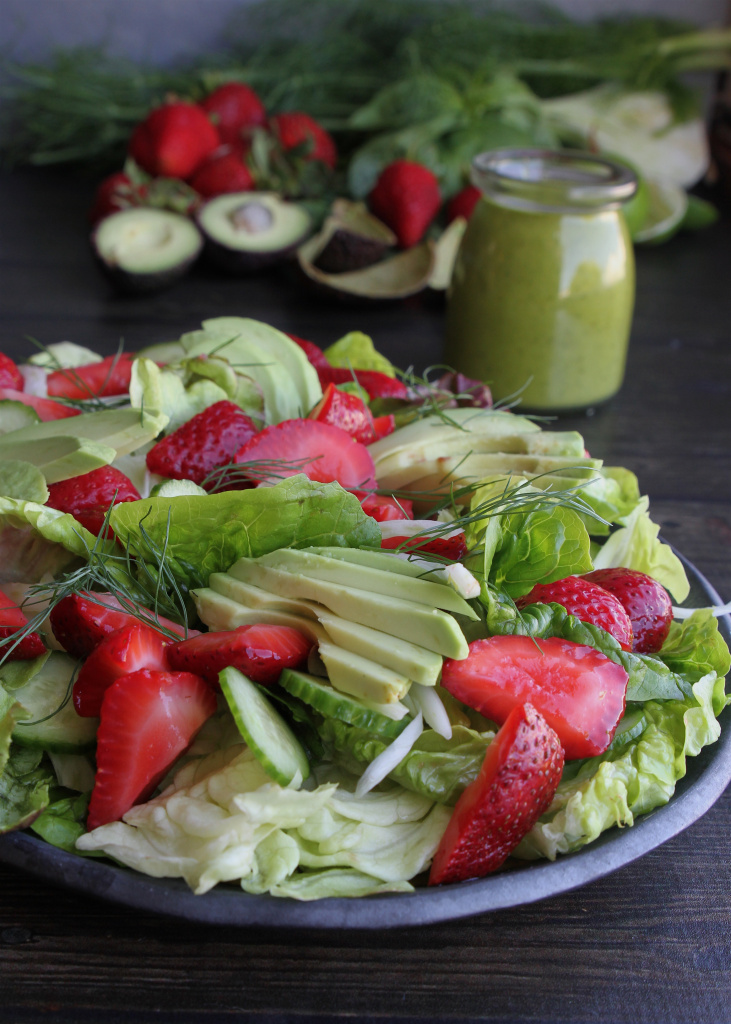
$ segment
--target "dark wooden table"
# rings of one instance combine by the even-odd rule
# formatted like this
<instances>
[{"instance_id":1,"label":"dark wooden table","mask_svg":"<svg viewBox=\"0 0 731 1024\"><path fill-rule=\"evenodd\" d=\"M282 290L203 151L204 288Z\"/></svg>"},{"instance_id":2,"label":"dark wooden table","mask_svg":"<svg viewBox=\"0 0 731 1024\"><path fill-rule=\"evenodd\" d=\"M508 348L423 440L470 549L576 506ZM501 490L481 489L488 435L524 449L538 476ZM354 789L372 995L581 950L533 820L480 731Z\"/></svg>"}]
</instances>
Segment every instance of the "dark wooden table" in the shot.
<instances>
[{"instance_id":1,"label":"dark wooden table","mask_svg":"<svg viewBox=\"0 0 731 1024\"><path fill-rule=\"evenodd\" d=\"M731 1020L731 792L727 791L708 813L682 833L645 857L581 889L534 904L437 926L377 932L282 931L202 926L133 911L64 890L0 864L0 1021L109 1022L297 1021L318 1019L555 1022L721 1022ZM639 254L637 308L626 385L610 407L570 425L582 430L592 453L637 472L665 538L678 546L727 600L731 595L731 230L728 220L703 233L684 236ZM443 308L433 297L385 307L324 304L278 273L246 280L221 279L198 271L168 292L142 299L118 298L98 274L88 248L84 218L91 185L58 172L26 172L0 177L0 349L17 356L28 351L28 336L46 344L67 338L107 354L123 339L127 349L174 338L206 317L228 314L256 317L325 345L352 329L364 329L397 364L422 368L441 359Z\"/></svg>"}]
</instances>

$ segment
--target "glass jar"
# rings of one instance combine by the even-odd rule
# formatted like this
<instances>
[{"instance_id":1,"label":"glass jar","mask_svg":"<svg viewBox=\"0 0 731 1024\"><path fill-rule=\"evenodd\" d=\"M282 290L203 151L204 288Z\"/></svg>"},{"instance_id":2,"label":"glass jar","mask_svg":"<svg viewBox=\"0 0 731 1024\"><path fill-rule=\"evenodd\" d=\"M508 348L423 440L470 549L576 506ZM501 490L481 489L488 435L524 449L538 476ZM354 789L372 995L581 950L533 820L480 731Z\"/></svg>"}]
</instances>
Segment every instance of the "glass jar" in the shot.
<instances>
[{"instance_id":1,"label":"glass jar","mask_svg":"<svg viewBox=\"0 0 731 1024\"><path fill-rule=\"evenodd\" d=\"M489 384L497 401L519 396L521 410L566 413L591 407L610 399L622 385L634 302L634 256L621 205L636 191L637 181L629 168L590 154L572 151L500 150L480 155L473 160L472 181L482 192L460 246L447 299L446 361L461 372Z\"/></svg>"}]
</instances>

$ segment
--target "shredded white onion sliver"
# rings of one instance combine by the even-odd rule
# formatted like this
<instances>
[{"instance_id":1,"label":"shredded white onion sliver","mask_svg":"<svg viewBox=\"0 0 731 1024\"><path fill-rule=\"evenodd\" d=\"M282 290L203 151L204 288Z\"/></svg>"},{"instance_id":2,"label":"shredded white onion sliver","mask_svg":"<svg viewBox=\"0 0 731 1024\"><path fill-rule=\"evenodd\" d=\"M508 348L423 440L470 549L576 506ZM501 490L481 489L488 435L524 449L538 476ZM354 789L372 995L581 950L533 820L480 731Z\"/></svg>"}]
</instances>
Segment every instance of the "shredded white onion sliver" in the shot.
<instances>
[{"instance_id":1,"label":"shredded white onion sliver","mask_svg":"<svg viewBox=\"0 0 731 1024\"><path fill-rule=\"evenodd\" d=\"M440 530L439 536L443 538L448 539L464 533L464 529L458 528L449 532L443 532L445 524L429 520L388 520L379 523L383 540L401 536L410 537L415 535Z\"/></svg>"},{"instance_id":2,"label":"shredded white onion sliver","mask_svg":"<svg viewBox=\"0 0 731 1024\"><path fill-rule=\"evenodd\" d=\"M451 739L452 733L452 726L445 707L439 695L433 687L412 682L409 693L418 710L422 712L425 723L446 739Z\"/></svg>"},{"instance_id":3,"label":"shredded white onion sliver","mask_svg":"<svg viewBox=\"0 0 731 1024\"><path fill-rule=\"evenodd\" d=\"M721 606L709 606L701 609L687 608L673 606L672 610L674 618L683 619L688 618L696 611L703 610L710 611L713 616L718 617L726 615L731 615L731 601Z\"/></svg>"},{"instance_id":4,"label":"shredded white onion sliver","mask_svg":"<svg viewBox=\"0 0 731 1024\"><path fill-rule=\"evenodd\" d=\"M47 397L47 375L46 371L42 366L38 366L31 364L20 364L18 368L24 380L24 393L38 397Z\"/></svg>"},{"instance_id":5,"label":"shredded white onion sliver","mask_svg":"<svg viewBox=\"0 0 731 1024\"><path fill-rule=\"evenodd\" d=\"M358 781L355 791L355 796L359 798L363 796L377 785L403 760L423 731L423 717L421 711L417 716L391 744L369 764Z\"/></svg>"},{"instance_id":6,"label":"shredded white onion sliver","mask_svg":"<svg viewBox=\"0 0 731 1024\"><path fill-rule=\"evenodd\" d=\"M471 572L461 563L456 562L452 564L445 566L443 570L448 582L459 595L466 599L471 599L479 597L480 591L480 586L479 582Z\"/></svg>"}]
</instances>

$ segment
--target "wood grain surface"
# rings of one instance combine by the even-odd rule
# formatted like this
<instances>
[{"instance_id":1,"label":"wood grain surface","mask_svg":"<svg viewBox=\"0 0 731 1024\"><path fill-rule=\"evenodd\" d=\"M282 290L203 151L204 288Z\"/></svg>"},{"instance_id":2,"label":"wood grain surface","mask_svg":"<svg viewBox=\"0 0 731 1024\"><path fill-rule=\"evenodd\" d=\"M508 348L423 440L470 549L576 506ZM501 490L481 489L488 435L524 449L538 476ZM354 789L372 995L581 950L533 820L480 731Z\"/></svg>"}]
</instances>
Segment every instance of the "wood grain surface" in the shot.
<instances>
[{"instance_id":1,"label":"wood grain surface","mask_svg":"<svg viewBox=\"0 0 731 1024\"><path fill-rule=\"evenodd\" d=\"M161 918L60 889L0 864L0 1022L173 1022L354 1020L383 1021L649 1022L731 1022L731 794L728 790L702 819L649 855L581 889L531 905L447 924L374 933L220 928ZM561 421L561 426L582 430L592 454L636 471L663 534L693 562L727 601L731 593L731 228L727 217L715 227L639 253L637 306L626 384L617 399L593 416ZM93 183L55 170L0 175L0 349L18 357L29 350L29 336L45 344L67 339L110 354L122 338L127 349L175 338L207 317L225 314L253 316L326 346L350 329L364 329L396 364L421 368L441 361L443 303L433 295L390 306L324 304L284 272L248 279L221 279L201 269L167 292L142 299L116 297L93 263L84 216Z\"/></svg>"}]
</instances>

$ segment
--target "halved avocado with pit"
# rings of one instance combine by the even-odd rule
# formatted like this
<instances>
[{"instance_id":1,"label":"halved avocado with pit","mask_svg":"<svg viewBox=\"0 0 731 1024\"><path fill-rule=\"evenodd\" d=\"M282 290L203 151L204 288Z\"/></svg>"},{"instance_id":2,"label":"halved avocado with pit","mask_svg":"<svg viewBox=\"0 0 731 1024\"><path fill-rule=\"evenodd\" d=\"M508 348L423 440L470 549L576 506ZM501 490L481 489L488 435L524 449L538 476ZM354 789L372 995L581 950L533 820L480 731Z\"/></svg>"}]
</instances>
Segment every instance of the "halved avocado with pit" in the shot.
<instances>
[{"instance_id":1,"label":"halved avocado with pit","mask_svg":"<svg viewBox=\"0 0 731 1024\"><path fill-rule=\"evenodd\" d=\"M193 222L183 215L159 208L140 207L123 210L110 215L99 223L91 236L92 246L102 267L114 284L125 291L142 292L157 290L166 287L183 276L197 259L204 245L201 233Z\"/></svg>"},{"instance_id":2,"label":"halved avocado with pit","mask_svg":"<svg viewBox=\"0 0 731 1024\"><path fill-rule=\"evenodd\" d=\"M197 223L205 239L206 256L220 268L230 273L247 273L269 266L286 258L310 235L313 226L310 214L303 206L283 199L275 193L255 192L222 194L210 200L197 211Z\"/></svg>"}]
</instances>

